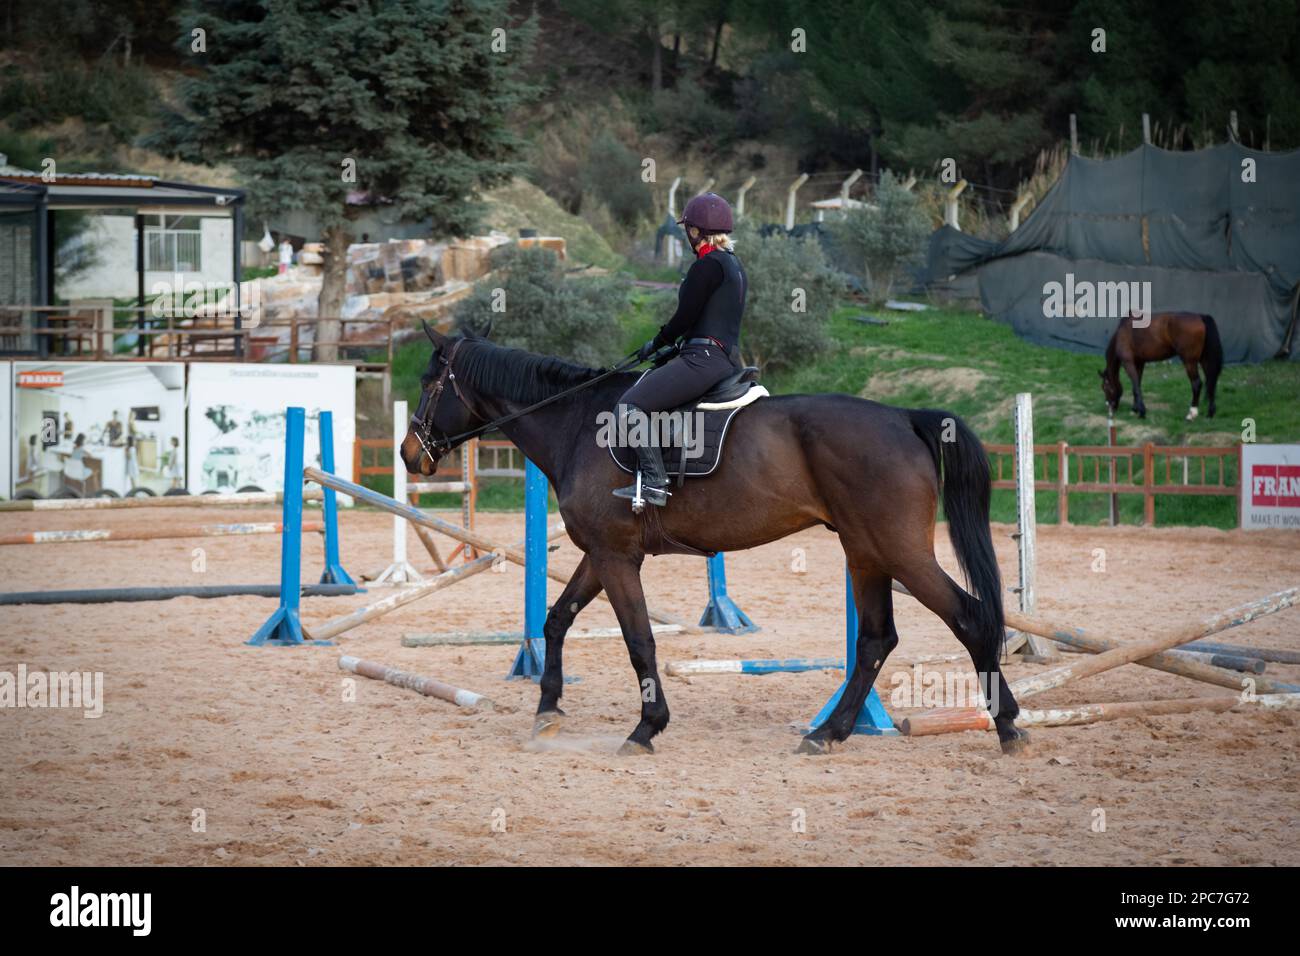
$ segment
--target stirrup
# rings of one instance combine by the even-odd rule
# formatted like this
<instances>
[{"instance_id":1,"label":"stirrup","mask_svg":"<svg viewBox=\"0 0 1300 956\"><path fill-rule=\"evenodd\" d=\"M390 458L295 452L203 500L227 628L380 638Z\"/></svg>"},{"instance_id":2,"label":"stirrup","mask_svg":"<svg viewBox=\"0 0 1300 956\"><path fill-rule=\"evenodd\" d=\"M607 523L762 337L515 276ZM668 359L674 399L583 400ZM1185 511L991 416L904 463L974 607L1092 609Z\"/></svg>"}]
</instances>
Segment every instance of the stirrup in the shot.
<instances>
[{"instance_id":1,"label":"stirrup","mask_svg":"<svg viewBox=\"0 0 1300 956\"><path fill-rule=\"evenodd\" d=\"M664 488L644 483L642 472L638 469L635 475L634 485L614 490L612 494L617 497L630 498L632 503L632 510L634 514L642 514L647 503L663 508L667 503L667 499L672 494Z\"/></svg>"}]
</instances>

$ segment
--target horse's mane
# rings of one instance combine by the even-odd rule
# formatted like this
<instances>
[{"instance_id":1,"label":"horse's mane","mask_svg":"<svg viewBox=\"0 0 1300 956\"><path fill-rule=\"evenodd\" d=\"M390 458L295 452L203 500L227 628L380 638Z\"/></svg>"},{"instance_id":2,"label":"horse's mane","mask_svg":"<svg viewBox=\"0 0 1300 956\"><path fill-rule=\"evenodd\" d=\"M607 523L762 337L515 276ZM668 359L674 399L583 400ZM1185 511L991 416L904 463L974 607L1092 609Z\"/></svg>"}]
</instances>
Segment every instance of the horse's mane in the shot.
<instances>
[{"instance_id":1,"label":"horse's mane","mask_svg":"<svg viewBox=\"0 0 1300 956\"><path fill-rule=\"evenodd\" d=\"M584 366L554 357L536 354L522 349L505 347L468 333L462 333L463 343L456 352L455 373L462 383L477 392L507 400L529 403L540 401L573 386L589 380L600 374L601 370Z\"/></svg>"}]
</instances>

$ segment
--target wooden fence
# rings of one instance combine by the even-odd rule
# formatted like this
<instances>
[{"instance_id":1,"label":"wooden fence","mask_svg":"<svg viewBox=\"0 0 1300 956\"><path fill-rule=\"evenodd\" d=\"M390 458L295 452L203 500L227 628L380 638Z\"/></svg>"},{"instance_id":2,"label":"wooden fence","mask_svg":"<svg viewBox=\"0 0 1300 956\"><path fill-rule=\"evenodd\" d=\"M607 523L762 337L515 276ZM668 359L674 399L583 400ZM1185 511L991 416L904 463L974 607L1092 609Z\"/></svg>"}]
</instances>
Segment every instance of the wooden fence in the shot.
<instances>
[{"instance_id":1,"label":"wooden fence","mask_svg":"<svg viewBox=\"0 0 1300 956\"><path fill-rule=\"evenodd\" d=\"M1059 523L1069 522L1069 498L1071 494L1143 495L1144 524L1155 525L1155 497L1159 495L1230 496L1240 499L1240 447L1159 446L1149 443L1139 446L1085 446L1063 443L1034 445L1035 491L1056 491ZM1015 457L1013 444L986 444L996 489L1015 490Z\"/></svg>"}]
</instances>

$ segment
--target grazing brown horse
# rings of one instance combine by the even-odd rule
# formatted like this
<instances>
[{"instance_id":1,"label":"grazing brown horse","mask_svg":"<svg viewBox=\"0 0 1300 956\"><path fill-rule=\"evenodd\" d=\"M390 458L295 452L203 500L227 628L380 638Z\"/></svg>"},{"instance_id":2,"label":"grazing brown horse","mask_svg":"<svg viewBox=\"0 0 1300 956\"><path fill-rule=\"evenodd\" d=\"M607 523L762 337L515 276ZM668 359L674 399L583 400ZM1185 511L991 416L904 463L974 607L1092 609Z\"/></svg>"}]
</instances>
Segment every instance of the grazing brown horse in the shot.
<instances>
[{"instance_id":1,"label":"grazing brown horse","mask_svg":"<svg viewBox=\"0 0 1300 956\"><path fill-rule=\"evenodd\" d=\"M1207 417L1214 417L1216 387L1223 363L1223 351L1215 320L1210 315L1182 312L1153 313L1146 327L1136 326L1134 314L1122 319L1106 348L1106 369L1100 372L1103 392L1111 414L1117 410L1123 391L1118 369L1123 366L1132 382L1134 397L1133 411L1140 417L1145 417L1146 410L1141 391L1141 381L1145 362L1167 359L1176 355L1182 359L1192 388L1192 398L1186 420L1191 421L1197 417L1202 384L1197 367L1198 362L1205 370L1207 397Z\"/></svg>"},{"instance_id":2,"label":"grazing brown horse","mask_svg":"<svg viewBox=\"0 0 1300 956\"><path fill-rule=\"evenodd\" d=\"M897 643L890 580L897 580L945 623L969 652L986 694L1003 751L1018 752L1028 736L1013 724L1019 709L1000 671L999 656L1005 635L1000 578L989 527L990 469L981 441L959 418L941 411L900 409L842 394L794 395L761 399L740 412L731 424L725 454L714 474L675 491L667 507L638 516L610 492L627 481L598 439L600 418L610 415L636 374L605 372L495 344L472 333L446 337L425 327L434 347L400 456L412 474L432 475L440 457L478 430L496 426L542 470L555 490L569 539L585 553L544 624L545 658L534 733L551 734L559 727L564 637L580 610L604 590L617 616L636 677L642 718L623 746L623 753L652 752L651 741L669 721L640 574L645 556L689 549L709 552L748 549L818 525L837 531L846 555L859 616L856 665L844 694L827 721L805 737L799 751L819 754L847 738L885 659ZM933 555L936 512L941 494L957 559L974 593L968 593L946 574Z\"/></svg>"}]
</instances>

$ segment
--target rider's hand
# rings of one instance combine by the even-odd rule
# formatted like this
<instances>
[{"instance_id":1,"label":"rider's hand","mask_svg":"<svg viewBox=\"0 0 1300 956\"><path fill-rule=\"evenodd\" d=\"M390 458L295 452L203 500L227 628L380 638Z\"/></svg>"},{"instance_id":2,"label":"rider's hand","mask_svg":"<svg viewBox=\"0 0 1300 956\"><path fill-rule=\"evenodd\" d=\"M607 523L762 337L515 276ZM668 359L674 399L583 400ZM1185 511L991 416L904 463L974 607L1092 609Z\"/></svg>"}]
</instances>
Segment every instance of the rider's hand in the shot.
<instances>
[{"instance_id":1,"label":"rider's hand","mask_svg":"<svg viewBox=\"0 0 1300 956\"><path fill-rule=\"evenodd\" d=\"M657 351L656 339L651 339L641 346L637 353L637 359L642 362L648 360Z\"/></svg>"}]
</instances>

